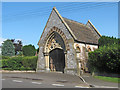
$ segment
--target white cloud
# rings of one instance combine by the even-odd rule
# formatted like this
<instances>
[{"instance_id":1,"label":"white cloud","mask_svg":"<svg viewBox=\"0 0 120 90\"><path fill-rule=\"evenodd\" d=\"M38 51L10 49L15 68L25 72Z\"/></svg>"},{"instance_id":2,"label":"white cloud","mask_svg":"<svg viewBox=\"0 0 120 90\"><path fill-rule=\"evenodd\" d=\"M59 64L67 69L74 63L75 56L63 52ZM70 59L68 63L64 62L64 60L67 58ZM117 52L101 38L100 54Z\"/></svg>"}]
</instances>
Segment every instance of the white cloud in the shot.
<instances>
[{"instance_id":1,"label":"white cloud","mask_svg":"<svg viewBox=\"0 0 120 90\"><path fill-rule=\"evenodd\" d=\"M14 40L18 40L22 41L22 39L16 39Z\"/></svg>"},{"instance_id":2,"label":"white cloud","mask_svg":"<svg viewBox=\"0 0 120 90\"><path fill-rule=\"evenodd\" d=\"M35 46L37 49L38 47L38 46L33 44L27 40L20 39L16 39L15 40L16 44L17 42L17 40L23 41L22 42L22 44L23 46L31 44ZM8 40L4 38L2 38L0 36L0 47L2 45L3 41Z\"/></svg>"},{"instance_id":3,"label":"white cloud","mask_svg":"<svg viewBox=\"0 0 120 90\"><path fill-rule=\"evenodd\" d=\"M0 38L0 47L2 45L3 41L8 40L4 38ZM18 41L16 40L21 40L22 42L22 39L15 39L16 43Z\"/></svg>"},{"instance_id":4,"label":"white cloud","mask_svg":"<svg viewBox=\"0 0 120 90\"><path fill-rule=\"evenodd\" d=\"M3 41L7 40L4 38L0 38L0 47L2 45Z\"/></svg>"}]
</instances>

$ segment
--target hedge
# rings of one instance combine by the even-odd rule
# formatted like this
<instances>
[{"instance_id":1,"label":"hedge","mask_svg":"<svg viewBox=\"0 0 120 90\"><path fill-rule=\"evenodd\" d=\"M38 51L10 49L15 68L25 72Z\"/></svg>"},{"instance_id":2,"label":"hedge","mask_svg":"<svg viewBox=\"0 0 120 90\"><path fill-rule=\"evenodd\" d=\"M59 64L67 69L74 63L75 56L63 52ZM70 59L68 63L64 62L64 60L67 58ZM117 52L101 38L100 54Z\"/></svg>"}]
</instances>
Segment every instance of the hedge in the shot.
<instances>
[{"instance_id":1,"label":"hedge","mask_svg":"<svg viewBox=\"0 0 120 90\"><path fill-rule=\"evenodd\" d=\"M88 63L89 71L94 72L100 72L115 73L120 73L120 70L117 69L120 68L120 45L116 44L112 44L114 45L105 46L101 47L98 49L92 52L89 52L88 56L89 54Z\"/></svg>"},{"instance_id":2,"label":"hedge","mask_svg":"<svg viewBox=\"0 0 120 90\"><path fill-rule=\"evenodd\" d=\"M0 59L9 59L11 57L7 56L0 55Z\"/></svg>"},{"instance_id":3,"label":"hedge","mask_svg":"<svg viewBox=\"0 0 120 90\"><path fill-rule=\"evenodd\" d=\"M37 62L38 57L36 56L35 56L27 57L29 56L25 57L20 56L18 57L14 57L7 59L2 59L2 65L0 67L5 70L36 70Z\"/></svg>"},{"instance_id":4,"label":"hedge","mask_svg":"<svg viewBox=\"0 0 120 90\"><path fill-rule=\"evenodd\" d=\"M117 44L120 43L120 39L118 38L106 36L101 36L103 37L100 37L99 41L98 39L99 46L105 46L103 45L108 46L113 44Z\"/></svg>"}]
</instances>

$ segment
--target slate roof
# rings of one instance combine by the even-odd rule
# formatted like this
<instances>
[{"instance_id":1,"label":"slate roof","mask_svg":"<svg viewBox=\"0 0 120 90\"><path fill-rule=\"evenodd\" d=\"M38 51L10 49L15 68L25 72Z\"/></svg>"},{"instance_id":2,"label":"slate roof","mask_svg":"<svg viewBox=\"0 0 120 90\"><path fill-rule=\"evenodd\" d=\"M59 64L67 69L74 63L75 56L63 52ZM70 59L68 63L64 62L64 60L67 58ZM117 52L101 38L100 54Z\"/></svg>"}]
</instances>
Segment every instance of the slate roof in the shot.
<instances>
[{"instance_id":1,"label":"slate roof","mask_svg":"<svg viewBox=\"0 0 120 90\"><path fill-rule=\"evenodd\" d=\"M88 43L98 44L98 38L96 38L96 33L90 28L85 24L80 23L66 18L63 18L64 20L70 28L75 36L76 36L77 40L78 41Z\"/></svg>"}]
</instances>

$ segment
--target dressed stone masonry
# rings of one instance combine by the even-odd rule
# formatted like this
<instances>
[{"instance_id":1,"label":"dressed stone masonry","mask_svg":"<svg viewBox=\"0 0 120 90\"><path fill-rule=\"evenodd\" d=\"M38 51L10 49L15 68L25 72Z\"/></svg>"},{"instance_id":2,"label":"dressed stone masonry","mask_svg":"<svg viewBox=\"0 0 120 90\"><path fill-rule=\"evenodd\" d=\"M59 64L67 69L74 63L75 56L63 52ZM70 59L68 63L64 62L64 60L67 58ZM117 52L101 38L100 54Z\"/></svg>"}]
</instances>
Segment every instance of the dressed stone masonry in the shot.
<instances>
[{"instance_id":1,"label":"dressed stone masonry","mask_svg":"<svg viewBox=\"0 0 120 90\"><path fill-rule=\"evenodd\" d=\"M38 61L37 64L37 72L53 72L51 71L57 72L61 72L74 75L79 75L83 73L84 72L88 71L87 66L88 53L89 51L93 51L98 48L98 39L99 39L101 35L99 33L90 21L87 22L87 24L78 23L78 22L64 18L60 15L56 8L54 7L50 15L46 25L38 43L39 47Z\"/></svg>"}]
</instances>

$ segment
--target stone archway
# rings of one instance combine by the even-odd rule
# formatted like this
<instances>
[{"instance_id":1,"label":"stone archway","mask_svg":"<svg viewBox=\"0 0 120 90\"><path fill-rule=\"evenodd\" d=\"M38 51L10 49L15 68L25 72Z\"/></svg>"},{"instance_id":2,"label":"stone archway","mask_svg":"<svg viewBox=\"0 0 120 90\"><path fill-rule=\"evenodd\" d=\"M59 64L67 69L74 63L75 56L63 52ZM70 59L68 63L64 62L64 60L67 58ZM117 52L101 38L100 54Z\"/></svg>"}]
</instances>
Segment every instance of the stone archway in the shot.
<instances>
[{"instance_id":1,"label":"stone archway","mask_svg":"<svg viewBox=\"0 0 120 90\"><path fill-rule=\"evenodd\" d=\"M44 50L45 62L45 66L46 70L51 71L57 71L64 72L64 70L67 66L67 50L69 50L69 46L65 35L64 34L60 29L53 27L53 30L52 28L48 34L47 34L44 45ZM58 56L59 53L59 57L60 58L56 57L54 56ZM62 59L60 56L63 56ZM52 59L53 59L53 61L49 60Z\"/></svg>"},{"instance_id":2,"label":"stone archway","mask_svg":"<svg viewBox=\"0 0 120 90\"><path fill-rule=\"evenodd\" d=\"M58 48L54 49L53 50L49 52L49 67L51 71L55 71L62 72L64 73L65 63L65 55L63 50Z\"/></svg>"}]
</instances>

